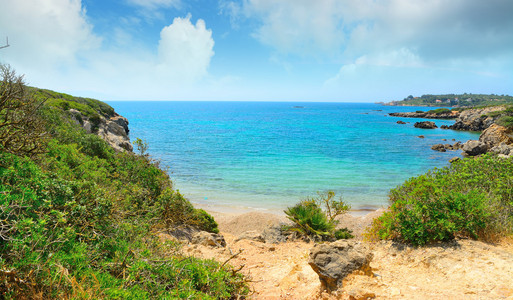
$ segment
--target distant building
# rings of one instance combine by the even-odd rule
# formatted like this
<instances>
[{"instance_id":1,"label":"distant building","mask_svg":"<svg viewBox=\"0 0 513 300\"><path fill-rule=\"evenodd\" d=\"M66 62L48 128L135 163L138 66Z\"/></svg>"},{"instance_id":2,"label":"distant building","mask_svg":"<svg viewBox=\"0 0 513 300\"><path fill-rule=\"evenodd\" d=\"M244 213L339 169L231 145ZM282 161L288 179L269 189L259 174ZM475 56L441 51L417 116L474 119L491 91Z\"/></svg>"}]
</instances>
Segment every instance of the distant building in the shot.
<instances>
[{"instance_id":1,"label":"distant building","mask_svg":"<svg viewBox=\"0 0 513 300\"><path fill-rule=\"evenodd\" d=\"M442 100L438 99L436 99L435 102L438 103L442 103Z\"/></svg>"}]
</instances>

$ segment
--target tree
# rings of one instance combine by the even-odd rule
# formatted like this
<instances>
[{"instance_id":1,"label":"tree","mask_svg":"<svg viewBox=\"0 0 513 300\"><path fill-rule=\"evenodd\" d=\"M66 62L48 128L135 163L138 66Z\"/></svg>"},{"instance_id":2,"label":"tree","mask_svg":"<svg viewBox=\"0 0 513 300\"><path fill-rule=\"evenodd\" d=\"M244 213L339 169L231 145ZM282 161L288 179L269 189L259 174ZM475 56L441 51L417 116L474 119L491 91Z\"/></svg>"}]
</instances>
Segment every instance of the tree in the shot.
<instances>
[{"instance_id":1,"label":"tree","mask_svg":"<svg viewBox=\"0 0 513 300\"><path fill-rule=\"evenodd\" d=\"M40 109L44 101L38 101L28 93L22 76L18 76L10 66L6 65L0 65L0 74L1 78L0 87L0 150L19 155L26 155L30 156L42 153L44 152L47 133L45 129L45 123L40 114Z\"/></svg>"}]
</instances>

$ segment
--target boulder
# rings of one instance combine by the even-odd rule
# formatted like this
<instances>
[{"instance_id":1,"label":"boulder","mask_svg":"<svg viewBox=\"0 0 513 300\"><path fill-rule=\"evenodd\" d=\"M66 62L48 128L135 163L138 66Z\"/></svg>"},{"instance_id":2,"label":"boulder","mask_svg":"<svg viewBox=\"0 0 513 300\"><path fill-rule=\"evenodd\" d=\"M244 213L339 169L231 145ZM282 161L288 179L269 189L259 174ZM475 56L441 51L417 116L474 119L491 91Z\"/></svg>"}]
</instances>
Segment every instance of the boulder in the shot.
<instances>
[{"instance_id":1,"label":"boulder","mask_svg":"<svg viewBox=\"0 0 513 300\"><path fill-rule=\"evenodd\" d=\"M343 240L339 240L331 243L316 244L310 251L310 257L309 264L318 275L321 282L321 288L328 290L329 292L337 290L342 284L342 280L348 275L354 271L359 270L370 270L369 264L373 256L369 249L360 242Z\"/></svg>"},{"instance_id":2,"label":"boulder","mask_svg":"<svg viewBox=\"0 0 513 300\"><path fill-rule=\"evenodd\" d=\"M445 146L442 144L436 144L430 147L432 148L430 149L441 152L446 152Z\"/></svg>"},{"instance_id":3,"label":"boulder","mask_svg":"<svg viewBox=\"0 0 513 300\"><path fill-rule=\"evenodd\" d=\"M418 128L427 129L431 129L438 128L436 124L434 122L430 121L423 121L421 122L416 122L414 125L414 127Z\"/></svg>"},{"instance_id":4,"label":"boulder","mask_svg":"<svg viewBox=\"0 0 513 300\"><path fill-rule=\"evenodd\" d=\"M486 153L488 149L488 145L480 141L472 140L470 140L463 144L463 145L462 149L466 155L473 156L474 156Z\"/></svg>"},{"instance_id":5,"label":"boulder","mask_svg":"<svg viewBox=\"0 0 513 300\"><path fill-rule=\"evenodd\" d=\"M511 129L495 124L492 124L486 129L482 132L479 138L479 142L480 141L487 144L491 147L497 146L501 144L505 144L508 145L513 144L512 132Z\"/></svg>"},{"instance_id":6,"label":"boulder","mask_svg":"<svg viewBox=\"0 0 513 300\"><path fill-rule=\"evenodd\" d=\"M418 138L422 138L422 139L426 137L423 135L419 135Z\"/></svg>"},{"instance_id":7,"label":"boulder","mask_svg":"<svg viewBox=\"0 0 513 300\"><path fill-rule=\"evenodd\" d=\"M495 146L489 150L491 152L497 154L506 156L510 156L513 155L513 145L507 145L503 143L502 144Z\"/></svg>"},{"instance_id":8,"label":"boulder","mask_svg":"<svg viewBox=\"0 0 513 300\"><path fill-rule=\"evenodd\" d=\"M395 123L399 124L406 124L406 122L402 121L401 122L400 120Z\"/></svg>"},{"instance_id":9,"label":"boulder","mask_svg":"<svg viewBox=\"0 0 513 300\"><path fill-rule=\"evenodd\" d=\"M224 247L226 246L226 242L223 236L219 234L207 232L205 231L200 231L193 234L191 242L194 244L198 244L211 247Z\"/></svg>"},{"instance_id":10,"label":"boulder","mask_svg":"<svg viewBox=\"0 0 513 300\"><path fill-rule=\"evenodd\" d=\"M461 159L458 157L454 157L450 159L449 162L449 163L453 163L458 161Z\"/></svg>"},{"instance_id":11,"label":"boulder","mask_svg":"<svg viewBox=\"0 0 513 300\"><path fill-rule=\"evenodd\" d=\"M236 242L244 239L251 240L259 242L265 242L265 240L261 233L260 233L257 231L247 231L239 235L235 240Z\"/></svg>"}]
</instances>

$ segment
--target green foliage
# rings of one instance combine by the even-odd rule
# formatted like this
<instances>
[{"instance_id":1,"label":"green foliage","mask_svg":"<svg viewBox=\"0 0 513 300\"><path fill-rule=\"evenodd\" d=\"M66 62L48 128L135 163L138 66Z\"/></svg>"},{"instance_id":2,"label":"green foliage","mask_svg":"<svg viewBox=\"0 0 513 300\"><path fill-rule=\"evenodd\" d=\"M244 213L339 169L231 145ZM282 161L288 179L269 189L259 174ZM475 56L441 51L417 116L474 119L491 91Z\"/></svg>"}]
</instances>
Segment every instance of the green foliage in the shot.
<instances>
[{"instance_id":1,"label":"green foliage","mask_svg":"<svg viewBox=\"0 0 513 300\"><path fill-rule=\"evenodd\" d=\"M162 244L157 235L159 229L184 223L212 232L218 232L216 221L205 211L196 209L178 191L173 191L169 176L159 168L159 164L146 155L136 155L130 152L116 152L98 136L87 133L73 122L64 110L76 107L103 117L111 114L109 107L96 100L79 98L38 89L38 95L60 100L40 107L36 116L42 132L51 137L42 145L43 150L38 157L30 157L0 148L0 258L0 294L7 299L59 298L86 299L136 299L181 298L210 299L243 297L249 293L245 278L227 266L214 261L184 257L175 243ZM27 131L17 131L14 136L26 139Z\"/></svg>"},{"instance_id":2,"label":"green foliage","mask_svg":"<svg viewBox=\"0 0 513 300\"><path fill-rule=\"evenodd\" d=\"M408 97L401 101L397 101L397 103L405 105L422 106L447 106L470 107L493 105L509 104L513 103L513 97L508 95L480 94L465 93L463 94L448 94L434 95L428 94L417 97L408 96ZM436 102L436 100L440 100L443 102Z\"/></svg>"},{"instance_id":3,"label":"green foliage","mask_svg":"<svg viewBox=\"0 0 513 300\"><path fill-rule=\"evenodd\" d=\"M451 110L446 108L437 108L439 109L430 110L427 112L433 114L437 114L437 115L451 112Z\"/></svg>"},{"instance_id":4,"label":"green foliage","mask_svg":"<svg viewBox=\"0 0 513 300\"><path fill-rule=\"evenodd\" d=\"M389 211L376 220L371 231L378 239L398 239L416 245L422 245L438 241L445 241L460 236L475 238L490 238L498 236L511 234L513 230L513 161L509 159L503 159L488 155L480 157L471 158L458 161L445 168L432 170L426 174L410 179L400 186L390 191L390 197L391 205Z\"/></svg>"},{"instance_id":5,"label":"green foliage","mask_svg":"<svg viewBox=\"0 0 513 300\"><path fill-rule=\"evenodd\" d=\"M335 201L335 194L332 190L324 193L318 193L317 197L310 197L300 202L294 206L288 208L284 211L288 219L292 221L294 225L288 228L288 230L297 232L302 235L312 237L319 240L325 240L345 238L352 238L351 232L346 229L335 230L338 222L335 218L340 215L346 213L351 207L343 202L341 198Z\"/></svg>"},{"instance_id":6,"label":"green foliage","mask_svg":"<svg viewBox=\"0 0 513 300\"><path fill-rule=\"evenodd\" d=\"M146 142L139 138L136 138L135 142L134 143L136 146L139 153L139 155L143 156L146 155L148 147L148 145Z\"/></svg>"}]
</instances>

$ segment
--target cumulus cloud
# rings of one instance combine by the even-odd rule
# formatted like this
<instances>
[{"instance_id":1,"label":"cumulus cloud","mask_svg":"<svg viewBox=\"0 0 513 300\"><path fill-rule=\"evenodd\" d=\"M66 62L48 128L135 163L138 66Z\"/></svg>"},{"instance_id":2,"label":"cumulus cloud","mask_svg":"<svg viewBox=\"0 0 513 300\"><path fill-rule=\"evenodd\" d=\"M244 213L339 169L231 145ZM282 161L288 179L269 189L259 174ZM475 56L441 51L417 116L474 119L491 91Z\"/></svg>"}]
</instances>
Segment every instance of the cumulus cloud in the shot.
<instances>
[{"instance_id":1,"label":"cumulus cloud","mask_svg":"<svg viewBox=\"0 0 513 300\"><path fill-rule=\"evenodd\" d=\"M47 68L57 65L63 67L67 65L74 64L87 52L98 48L101 44L101 38L94 34L91 26L87 21L80 0L50 0L46 1L30 0L19 1L15 0L5 0L0 2L0 22L1 34L9 36L11 47L5 50L12 62L27 68Z\"/></svg>"},{"instance_id":2,"label":"cumulus cloud","mask_svg":"<svg viewBox=\"0 0 513 300\"><path fill-rule=\"evenodd\" d=\"M177 75L186 80L194 80L205 76L211 59L214 54L213 48L214 44L211 30L207 29L204 21L200 18L194 26L190 21L191 15L189 15L185 18L175 18L172 24L161 30L160 37L161 37L158 48L159 60L161 69Z\"/></svg>"}]
</instances>

